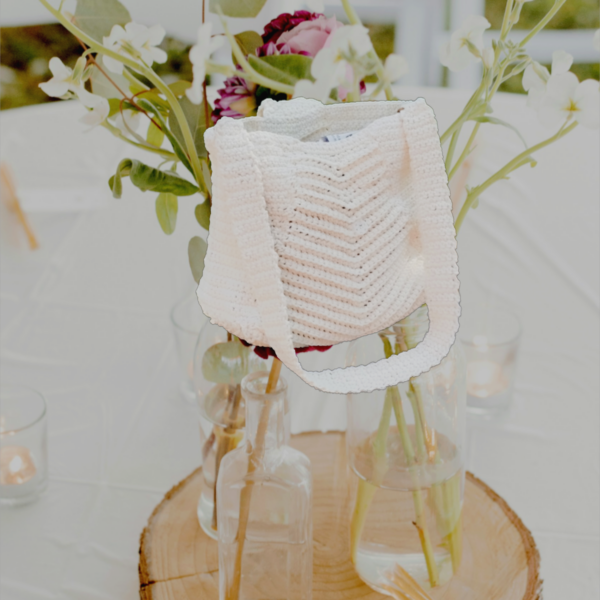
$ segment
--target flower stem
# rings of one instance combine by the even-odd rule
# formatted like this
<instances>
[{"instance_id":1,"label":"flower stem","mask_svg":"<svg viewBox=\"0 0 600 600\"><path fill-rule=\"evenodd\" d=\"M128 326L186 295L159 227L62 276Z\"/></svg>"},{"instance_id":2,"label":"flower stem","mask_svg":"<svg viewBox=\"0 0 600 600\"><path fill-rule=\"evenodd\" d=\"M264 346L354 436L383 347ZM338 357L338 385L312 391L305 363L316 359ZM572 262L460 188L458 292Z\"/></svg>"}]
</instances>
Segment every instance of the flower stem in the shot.
<instances>
[{"instance_id":1,"label":"flower stem","mask_svg":"<svg viewBox=\"0 0 600 600\"><path fill-rule=\"evenodd\" d=\"M556 0L553 6L550 10L540 21L521 41L518 45L519 49L523 48L532 38L544 28L560 9L567 0Z\"/></svg>"},{"instance_id":2,"label":"flower stem","mask_svg":"<svg viewBox=\"0 0 600 600\"><path fill-rule=\"evenodd\" d=\"M471 146L479 130L481 124L477 122L474 127L466 144L461 154L454 165L450 171L448 175L448 179L450 182L470 152L471 150Z\"/></svg>"},{"instance_id":3,"label":"flower stem","mask_svg":"<svg viewBox=\"0 0 600 600\"><path fill-rule=\"evenodd\" d=\"M132 140L123 135L119 129L111 124L107 121L101 124L101 125L121 140L135 147L161 156L170 161L171 160L178 162L180 161L175 154L169 151L145 143L143 144Z\"/></svg>"},{"instance_id":4,"label":"flower stem","mask_svg":"<svg viewBox=\"0 0 600 600\"><path fill-rule=\"evenodd\" d=\"M496 173L490 177L480 185L470 190L455 222L455 230L458 233L468 211L479 196L495 182L505 178L513 171L530 161L530 158L533 153L551 144L567 134L577 126L577 121L572 123L563 125L556 134L519 154Z\"/></svg>"},{"instance_id":5,"label":"flower stem","mask_svg":"<svg viewBox=\"0 0 600 600\"><path fill-rule=\"evenodd\" d=\"M439 575L437 566L427 524L426 516L422 491L416 466L416 460L415 455L403 410L401 398L397 385L385 391L390 394L392 399L392 404L398 427L398 431L400 436L406 458L409 471L413 480L413 500L415 511L415 521L427 567L428 574L431 587L437 586L439 582Z\"/></svg>"},{"instance_id":6,"label":"flower stem","mask_svg":"<svg viewBox=\"0 0 600 600\"><path fill-rule=\"evenodd\" d=\"M375 493L383 480L387 469L387 462L386 458L387 442L392 409L391 397L386 393L383 410L377 432L372 444L374 461L374 470L370 481L359 479L356 501L351 522L350 543L352 560L355 565L358 547L370 505Z\"/></svg>"}]
</instances>

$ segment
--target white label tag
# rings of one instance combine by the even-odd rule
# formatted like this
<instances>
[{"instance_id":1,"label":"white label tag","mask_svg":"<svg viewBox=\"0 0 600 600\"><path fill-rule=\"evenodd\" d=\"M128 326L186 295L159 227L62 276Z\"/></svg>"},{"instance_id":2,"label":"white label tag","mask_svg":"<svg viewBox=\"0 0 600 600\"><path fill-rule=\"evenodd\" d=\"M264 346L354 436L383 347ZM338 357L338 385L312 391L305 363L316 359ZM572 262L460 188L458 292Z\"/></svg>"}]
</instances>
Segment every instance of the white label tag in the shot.
<instances>
[{"instance_id":1,"label":"white label tag","mask_svg":"<svg viewBox=\"0 0 600 600\"><path fill-rule=\"evenodd\" d=\"M321 141L328 142L333 142L342 140L352 136L355 132L346 132L348 133L330 134L325 136L321 138Z\"/></svg>"}]
</instances>

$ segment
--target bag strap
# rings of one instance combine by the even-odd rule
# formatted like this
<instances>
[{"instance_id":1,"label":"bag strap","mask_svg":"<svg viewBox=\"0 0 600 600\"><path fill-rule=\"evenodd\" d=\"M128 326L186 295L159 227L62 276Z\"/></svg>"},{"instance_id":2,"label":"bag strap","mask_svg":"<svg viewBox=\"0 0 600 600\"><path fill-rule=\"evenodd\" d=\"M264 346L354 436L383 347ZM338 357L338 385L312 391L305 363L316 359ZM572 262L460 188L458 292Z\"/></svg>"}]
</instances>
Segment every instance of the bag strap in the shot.
<instances>
[{"instance_id":1,"label":"bag strap","mask_svg":"<svg viewBox=\"0 0 600 600\"><path fill-rule=\"evenodd\" d=\"M306 371L301 365L294 350L292 333L288 318L287 305L265 199L262 176L250 137L241 124L231 120L227 125L222 148L230 152L235 145L241 152L235 152L235 177L244 183L243 189L228 195L229 213L233 221L232 226L245 264L251 267L249 282L252 287L264 334L280 360L293 372L310 385L325 392L348 394L383 389L415 377L441 362L454 342L460 312L458 288L456 244L447 179L433 110L420 98L406 107L397 117L406 138L414 181L415 203L425 261L424 300L428 307L430 326L425 338L413 349L370 364L319 371Z\"/></svg>"}]
</instances>

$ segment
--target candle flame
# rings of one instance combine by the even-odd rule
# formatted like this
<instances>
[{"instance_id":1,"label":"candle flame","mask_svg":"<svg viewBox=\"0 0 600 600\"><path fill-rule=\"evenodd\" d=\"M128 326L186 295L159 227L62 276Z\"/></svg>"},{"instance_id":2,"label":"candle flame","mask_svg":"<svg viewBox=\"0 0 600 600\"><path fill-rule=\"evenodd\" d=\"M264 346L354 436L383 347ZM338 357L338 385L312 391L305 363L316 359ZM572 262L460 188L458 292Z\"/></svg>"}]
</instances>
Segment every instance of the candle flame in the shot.
<instances>
[{"instance_id":1,"label":"candle flame","mask_svg":"<svg viewBox=\"0 0 600 600\"><path fill-rule=\"evenodd\" d=\"M23 461L21 457L22 456L16 455L11 460L8 466L9 470L12 474L18 473L23 467Z\"/></svg>"}]
</instances>

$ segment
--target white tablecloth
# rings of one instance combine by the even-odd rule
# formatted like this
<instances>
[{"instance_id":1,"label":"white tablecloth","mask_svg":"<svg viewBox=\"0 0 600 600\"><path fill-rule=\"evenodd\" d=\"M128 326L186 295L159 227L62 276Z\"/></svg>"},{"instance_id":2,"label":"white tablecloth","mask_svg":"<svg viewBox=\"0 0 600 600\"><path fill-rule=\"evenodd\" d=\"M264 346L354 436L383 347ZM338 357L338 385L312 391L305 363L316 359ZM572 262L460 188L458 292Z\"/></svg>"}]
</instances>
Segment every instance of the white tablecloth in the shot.
<instances>
[{"instance_id":1,"label":"white tablecloth","mask_svg":"<svg viewBox=\"0 0 600 600\"><path fill-rule=\"evenodd\" d=\"M120 157L131 154L103 129L84 134L76 120L81 108L62 104L9 111L1 115L3 158L10 160L23 193L35 199L69 186L97 186L83 195L82 210L71 212L34 212L29 215L42 244L37 253L27 250L12 222L3 215L1 247L1 354L3 379L26 383L44 392L49 405L50 485L39 502L22 508L1 509L1 600L132 600L138 596L137 564L139 535L150 513L166 491L200 464L200 448L194 410L179 399L177 387L179 375L168 314L173 303L193 287L187 264L187 239L200 231L193 218L194 198L180 199L179 222L174 236L164 236L155 219L153 195L140 193L126 182L123 200L110 200L105 183ZM593 600L600 591L598 568L599 555L598 270L599 143L597 133L579 128L558 145L540 152L536 169L525 168L484 194L479 208L470 215L460 237L460 264L463 298L470 300L492 292L513 307L523 320L524 332L514 407L505 421L469 422L467 466L505 498L533 532L541 551L546 600ZM319 396L293 384L293 429L344 428L344 398ZM519 150L520 141L511 131L484 126L470 179L473 184ZM520 97L499 96L495 114L518 125L531 145L547 134ZM436 111L443 128L466 101L463 93L433 89L400 91L407 100L423 94Z\"/></svg>"}]
</instances>

